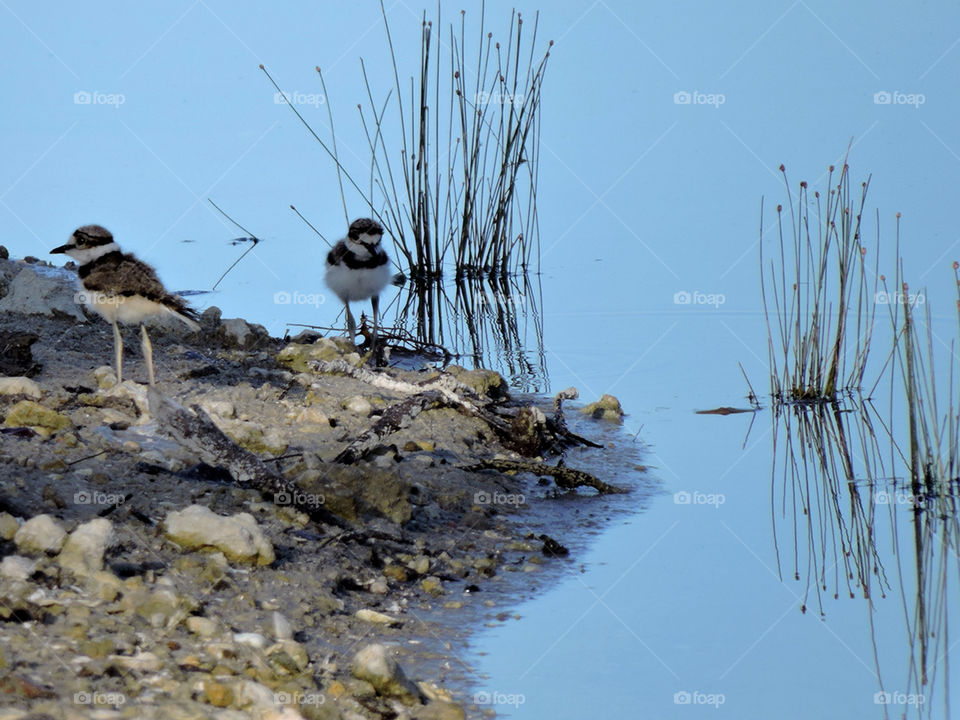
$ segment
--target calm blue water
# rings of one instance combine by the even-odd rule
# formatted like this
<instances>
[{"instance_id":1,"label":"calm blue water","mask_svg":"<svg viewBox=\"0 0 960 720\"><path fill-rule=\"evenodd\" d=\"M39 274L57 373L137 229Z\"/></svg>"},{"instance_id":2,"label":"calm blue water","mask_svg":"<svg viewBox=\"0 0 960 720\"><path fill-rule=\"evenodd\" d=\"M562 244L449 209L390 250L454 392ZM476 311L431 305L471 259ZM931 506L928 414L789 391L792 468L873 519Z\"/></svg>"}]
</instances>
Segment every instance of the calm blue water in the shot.
<instances>
[{"instance_id":1,"label":"calm blue water","mask_svg":"<svg viewBox=\"0 0 960 720\"><path fill-rule=\"evenodd\" d=\"M751 416L697 416L693 410L745 403L740 362L760 395L767 391L766 338L760 307L757 241L763 195L767 233L785 194L777 166L785 163L794 190L801 179L820 189L827 164L840 163L852 138L850 161L855 182L872 174L868 211L878 208L884 245L880 271L894 275L893 215L903 212L901 248L906 275L943 316L953 310L951 261L960 256L952 192L960 179L958 8L894 3L663 4L563 0L542 8L540 38L556 40L544 92L539 208L542 237L543 348L553 390L575 384L586 401L612 391L630 414L624 429L649 444L651 472L669 491L644 514L610 528L582 560L587 573L571 576L548 594L517 609L524 618L478 637L475 644L489 691L524 696L515 717L866 717L883 717L864 601L828 600L825 617L799 611L801 583L777 578L770 514L770 417L761 415L744 441ZM326 247L287 209L292 202L332 239L345 225L333 168L256 67L265 63L322 133L328 120L313 66L323 66L344 160L364 176L367 153L354 105L365 100L358 59L366 59L378 97L392 86L377 6L295 2L265 9L261 3L187 0L154 5L46 5L9 0L0 7L0 39L12 68L3 82L8 111L1 116L0 223L11 256L44 255L81 223L104 223L123 245L156 265L167 285L181 290L209 288L242 250L227 242L241 234L207 204L209 197L265 242L231 273L216 294L194 298L282 333L289 323L334 324L337 303L277 304L277 293L326 294L319 270ZM873 615L887 690L906 692L903 608L878 601ZM400 56L415 57L421 7L401 2L386 4ZM721 506L674 504L678 491L724 495ZM493 28L503 28L511 3L487 2ZM538 3L516 2L529 20ZM465 2L472 23L480 6Z\"/></svg>"}]
</instances>

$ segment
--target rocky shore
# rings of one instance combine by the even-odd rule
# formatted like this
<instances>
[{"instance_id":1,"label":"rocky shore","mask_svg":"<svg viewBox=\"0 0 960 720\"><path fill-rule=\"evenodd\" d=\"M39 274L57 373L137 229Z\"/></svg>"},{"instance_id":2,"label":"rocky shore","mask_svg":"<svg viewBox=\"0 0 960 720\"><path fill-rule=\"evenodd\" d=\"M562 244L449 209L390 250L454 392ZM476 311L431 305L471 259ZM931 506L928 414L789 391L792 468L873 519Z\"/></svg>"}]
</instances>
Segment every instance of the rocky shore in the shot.
<instances>
[{"instance_id":1,"label":"rocky shore","mask_svg":"<svg viewBox=\"0 0 960 720\"><path fill-rule=\"evenodd\" d=\"M536 591L576 545L565 540L637 500L582 472L555 468L555 450L568 448L568 465L606 451L587 447L549 399L512 398L504 378L487 370L371 368L343 341L306 334L284 341L241 319L223 319L216 307L205 311L198 334L172 323L152 326L158 387L149 390L134 328L125 328L125 382L118 384L111 368L112 337L109 324L87 315L76 301L71 272L32 260L10 261L0 252L0 718L316 719L484 717L495 713L467 694L476 680L460 657L470 626L509 619L499 611L511 599ZM609 438L620 409L607 397L572 428L601 440Z\"/></svg>"}]
</instances>

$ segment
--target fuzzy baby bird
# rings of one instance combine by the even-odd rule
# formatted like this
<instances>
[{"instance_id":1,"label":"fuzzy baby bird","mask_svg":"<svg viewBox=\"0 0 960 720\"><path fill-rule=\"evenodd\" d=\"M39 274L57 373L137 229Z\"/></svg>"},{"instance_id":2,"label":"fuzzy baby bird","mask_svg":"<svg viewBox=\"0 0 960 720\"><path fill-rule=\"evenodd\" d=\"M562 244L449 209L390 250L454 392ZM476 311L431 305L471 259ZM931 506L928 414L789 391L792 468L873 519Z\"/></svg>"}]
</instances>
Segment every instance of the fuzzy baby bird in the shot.
<instances>
[{"instance_id":1,"label":"fuzzy baby bird","mask_svg":"<svg viewBox=\"0 0 960 720\"><path fill-rule=\"evenodd\" d=\"M352 222L346 237L338 241L327 256L325 282L345 305L350 341L354 344L356 332L356 323L350 309L350 302L370 298L373 312L373 336L371 346L376 347L379 316L379 295L391 279L389 258L381 245L384 228L373 219L361 218Z\"/></svg>"},{"instance_id":2,"label":"fuzzy baby bird","mask_svg":"<svg viewBox=\"0 0 960 720\"><path fill-rule=\"evenodd\" d=\"M146 363L150 385L155 385L152 346L143 322L149 318L167 315L178 318L194 331L200 330L197 313L179 297L167 291L159 279L154 268L129 253L123 253L108 230L98 225L85 225L75 230L66 244L51 250L51 254L64 253L77 262L82 302L108 320L112 324L115 344L115 368L118 383L122 381L122 358L123 344L118 324L141 324L141 346Z\"/></svg>"}]
</instances>

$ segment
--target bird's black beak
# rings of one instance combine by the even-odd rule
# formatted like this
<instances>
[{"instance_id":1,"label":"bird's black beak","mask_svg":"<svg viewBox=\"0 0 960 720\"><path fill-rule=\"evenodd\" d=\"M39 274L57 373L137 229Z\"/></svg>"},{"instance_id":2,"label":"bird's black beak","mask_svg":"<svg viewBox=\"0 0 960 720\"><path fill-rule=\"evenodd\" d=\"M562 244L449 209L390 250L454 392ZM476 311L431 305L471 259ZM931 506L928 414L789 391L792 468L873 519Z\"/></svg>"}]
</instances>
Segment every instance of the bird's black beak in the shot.
<instances>
[{"instance_id":1,"label":"bird's black beak","mask_svg":"<svg viewBox=\"0 0 960 720\"><path fill-rule=\"evenodd\" d=\"M70 244L64 244L50 251L50 254L60 254L65 253L69 250L73 248L74 246Z\"/></svg>"}]
</instances>

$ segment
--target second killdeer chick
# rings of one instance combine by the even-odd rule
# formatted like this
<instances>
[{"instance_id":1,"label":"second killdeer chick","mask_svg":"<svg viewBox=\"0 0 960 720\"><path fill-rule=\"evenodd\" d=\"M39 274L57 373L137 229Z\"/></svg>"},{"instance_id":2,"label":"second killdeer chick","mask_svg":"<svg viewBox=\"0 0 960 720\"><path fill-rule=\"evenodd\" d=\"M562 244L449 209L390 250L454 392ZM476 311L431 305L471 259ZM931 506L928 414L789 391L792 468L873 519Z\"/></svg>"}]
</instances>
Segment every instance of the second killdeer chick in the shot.
<instances>
[{"instance_id":1,"label":"second killdeer chick","mask_svg":"<svg viewBox=\"0 0 960 720\"><path fill-rule=\"evenodd\" d=\"M337 242L327 256L325 282L345 305L350 341L354 344L356 332L356 322L351 312L349 302L370 298L373 312L373 335L371 346L376 347L379 313L379 295L391 279L389 259L381 244L384 228L374 220L362 217L351 223L346 237Z\"/></svg>"},{"instance_id":2,"label":"second killdeer chick","mask_svg":"<svg viewBox=\"0 0 960 720\"><path fill-rule=\"evenodd\" d=\"M67 243L52 250L51 254L63 253L77 261L79 278L82 289L80 300L112 324L115 343L115 366L118 383L122 382L122 359L123 341L117 323L141 324L141 344L148 371L149 384L154 385L155 381L151 343L143 323L147 318L168 315L178 318L194 331L200 330L197 313L179 297L168 292L158 278L154 268L129 253L123 253L108 230L98 225L85 225L74 231Z\"/></svg>"}]
</instances>

